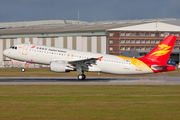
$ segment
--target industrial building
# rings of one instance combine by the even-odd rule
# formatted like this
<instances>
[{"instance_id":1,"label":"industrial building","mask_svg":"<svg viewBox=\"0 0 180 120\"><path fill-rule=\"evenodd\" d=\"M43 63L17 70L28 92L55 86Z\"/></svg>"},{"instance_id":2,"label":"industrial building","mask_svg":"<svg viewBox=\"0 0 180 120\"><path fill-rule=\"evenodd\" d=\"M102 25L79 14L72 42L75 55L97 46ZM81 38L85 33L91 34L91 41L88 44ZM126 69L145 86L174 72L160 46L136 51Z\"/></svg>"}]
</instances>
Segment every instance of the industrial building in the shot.
<instances>
[{"instance_id":1,"label":"industrial building","mask_svg":"<svg viewBox=\"0 0 180 120\"><path fill-rule=\"evenodd\" d=\"M129 53L131 53L130 51L136 51L140 54L136 55L138 56L134 55L136 57L141 57L145 55L149 52L166 37L169 35L173 35L178 36L172 52L170 58L176 61L176 63L179 63L180 59L179 55L180 49L180 20L174 20L170 21L164 21L158 22L160 21L153 22L137 25L130 26L117 28L112 29L108 29L108 42L109 47L108 52L109 54L120 55L124 55L122 52L126 53L125 56L133 57L133 54L130 54L128 56L128 52L124 52L125 51L129 51Z\"/></svg>"},{"instance_id":2,"label":"industrial building","mask_svg":"<svg viewBox=\"0 0 180 120\"><path fill-rule=\"evenodd\" d=\"M171 58L175 60L178 64L180 59L179 57L180 47L180 19L168 18L170 19L160 19L130 20L110 21L92 22L88 22L65 20L56 20L42 21L18 22L4 23L0 23L0 61L9 61L10 59L3 56L2 51L7 48L8 48L14 44L23 43L29 43L43 45L72 49L107 54L133 56L137 57L145 55L167 36L169 34L178 36L174 49L172 53ZM135 50L138 54L134 56Z\"/></svg>"}]
</instances>

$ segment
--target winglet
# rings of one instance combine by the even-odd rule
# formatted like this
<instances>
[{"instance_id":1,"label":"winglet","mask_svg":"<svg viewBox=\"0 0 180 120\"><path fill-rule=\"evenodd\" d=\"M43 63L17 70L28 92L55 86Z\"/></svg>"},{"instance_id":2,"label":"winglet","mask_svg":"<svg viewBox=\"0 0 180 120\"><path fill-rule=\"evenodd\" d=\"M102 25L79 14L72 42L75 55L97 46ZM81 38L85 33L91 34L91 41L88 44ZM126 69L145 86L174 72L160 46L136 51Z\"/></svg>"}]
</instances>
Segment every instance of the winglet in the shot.
<instances>
[{"instance_id":1,"label":"winglet","mask_svg":"<svg viewBox=\"0 0 180 120\"><path fill-rule=\"evenodd\" d=\"M103 57L104 56L97 58L100 62L101 60Z\"/></svg>"}]
</instances>

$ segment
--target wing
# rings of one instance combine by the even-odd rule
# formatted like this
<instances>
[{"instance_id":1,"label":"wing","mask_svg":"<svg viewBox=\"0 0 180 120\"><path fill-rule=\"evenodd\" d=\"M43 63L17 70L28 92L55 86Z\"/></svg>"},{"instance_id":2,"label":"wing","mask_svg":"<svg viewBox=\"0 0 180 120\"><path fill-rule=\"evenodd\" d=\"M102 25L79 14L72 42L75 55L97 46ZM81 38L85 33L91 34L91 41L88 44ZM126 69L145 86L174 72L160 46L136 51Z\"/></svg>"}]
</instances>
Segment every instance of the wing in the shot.
<instances>
[{"instance_id":1,"label":"wing","mask_svg":"<svg viewBox=\"0 0 180 120\"><path fill-rule=\"evenodd\" d=\"M96 60L97 62L98 58L88 58L90 59L85 59L72 61L68 61L69 64L75 67L84 67L88 68L90 65L92 68L92 64L96 65Z\"/></svg>"},{"instance_id":2,"label":"wing","mask_svg":"<svg viewBox=\"0 0 180 120\"><path fill-rule=\"evenodd\" d=\"M102 61L100 60L104 57L102 56L103 57L95 58L84 59L80 60L70 61L67 62L69 66L70 67L74 69L75 69L75 70L80 72L80 74L84 71L94 71L95 72L100 71L102 70L95 66L91 66L93 65L97 65L96 62L97 60Z\"/></svg>"}]
</instances>

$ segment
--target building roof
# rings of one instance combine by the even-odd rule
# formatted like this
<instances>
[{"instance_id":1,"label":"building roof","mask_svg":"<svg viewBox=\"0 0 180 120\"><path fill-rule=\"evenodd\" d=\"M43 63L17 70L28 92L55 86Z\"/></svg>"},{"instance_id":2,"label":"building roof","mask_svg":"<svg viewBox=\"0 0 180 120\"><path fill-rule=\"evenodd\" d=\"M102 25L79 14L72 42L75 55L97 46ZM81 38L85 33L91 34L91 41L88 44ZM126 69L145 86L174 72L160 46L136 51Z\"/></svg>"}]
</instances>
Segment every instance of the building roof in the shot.
<instances>
[{"instance_id":1,"label":"building roof","mask_svg":"<svg viewBox=\"0 0 180 120\"><path fill-rule=\"evenodd\" d=\"M67 20L63 19L65 20L49 20L35 21L31 21L15 22L4 22L0 23L0 27L1 29L4 28L18 28L27 27L31 27L40 26L38 27L42 26L40 27L51 26L62 26L72 24L70 25L81 24L86 24L89 22L79 21L71 20Z\"/></svg>"},{"instance_id":2,"label":"building roof","mask_svg":"<svg viewBox=\"0 0 180 120\"><path fill-rule=\"evenodd\" d=\"M163 22L173 21L177 20L173 18L169 18L167 19L158 19L157 26L157 28L155 28L156 24L155 26L156 22L154 22L154 19L133 20L128 20L110 21L90 22L77 21L69 20L59 20L39 21L34 21L20 22L0 23L0 38L3 38L3 35L6 35L5 37L7 37L7 35L16 35L41 34L48 34L67 33L87 32L98 32L96 31L104 32L104 33L108 30L169 30L170 27L173 30L180 30L179 27L176 26L171 24L172 25ZM165 26L165 27L162 26L166 25Z\"/></svg>"},{"instance_id":3,"label":"building roof","mask_svg":"<svg viewBox=\"0 0 180 120\"><path fill-rule=\"evenodd\" d=\"M125 27L121 27L112 29L108 29L108 31L169 31L178 32L176 31L180 32L180 26L169 24L161 22L154 22L150 23L146 23L138 25L134 25Z\"/></svg>"},{"instance_id":4,"label":"building roof","mask_svg":"<svg viewBox=\"0 0 180 120\"><path fill-rule=\"evenodd\" d=\"M180 26L180 19L175 19L177 20L166 21L162 21L165 23L174 25L179 26Z\"/></svg>"},{"instance_id":5,"label":"building roof","mask_svg":"<svg viewBox=\"0 0 180 120\"><path fill-rule=\"evenodd\" d=\"M140 24L143 24L141 23L115 23L111 24L92 24L78 25L80 24L75 25L71 25L57 26L40 26L20 28L12 28L4 29L0 29L0 33L1 35L6 34L27 34L25 33L29 34L44 33L53 33L70 32L77 32L90 31L94 32L92 31L104 31L104 32L108 29L112 29L112 28L128 26Z\"/></svg>"}]
</instances>

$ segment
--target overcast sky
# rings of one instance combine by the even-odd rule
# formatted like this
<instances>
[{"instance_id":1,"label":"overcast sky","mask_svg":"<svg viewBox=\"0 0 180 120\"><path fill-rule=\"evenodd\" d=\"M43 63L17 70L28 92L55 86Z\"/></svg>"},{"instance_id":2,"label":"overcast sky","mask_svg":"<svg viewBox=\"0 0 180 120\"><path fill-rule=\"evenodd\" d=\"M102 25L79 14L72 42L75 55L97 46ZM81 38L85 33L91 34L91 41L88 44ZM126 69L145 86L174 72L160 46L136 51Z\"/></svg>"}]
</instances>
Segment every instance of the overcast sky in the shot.
<instances>
[{"instance_id":1,"label":"overcast sky","mask_svg":"<svg viewBox=\"0 0 180 120\"><path fill-rule=\"evenodd\" d=\"M77 20L78 18L78 11L79 9L80 17L80 21L85 21L92 22L96 21L119 20L139 19L143 19L168 18L180 18L180 0L0 0L0 22L9 22L24 21L47 20L61 20L65 18L67 20Z\"/></svg>"}]
</instances>

